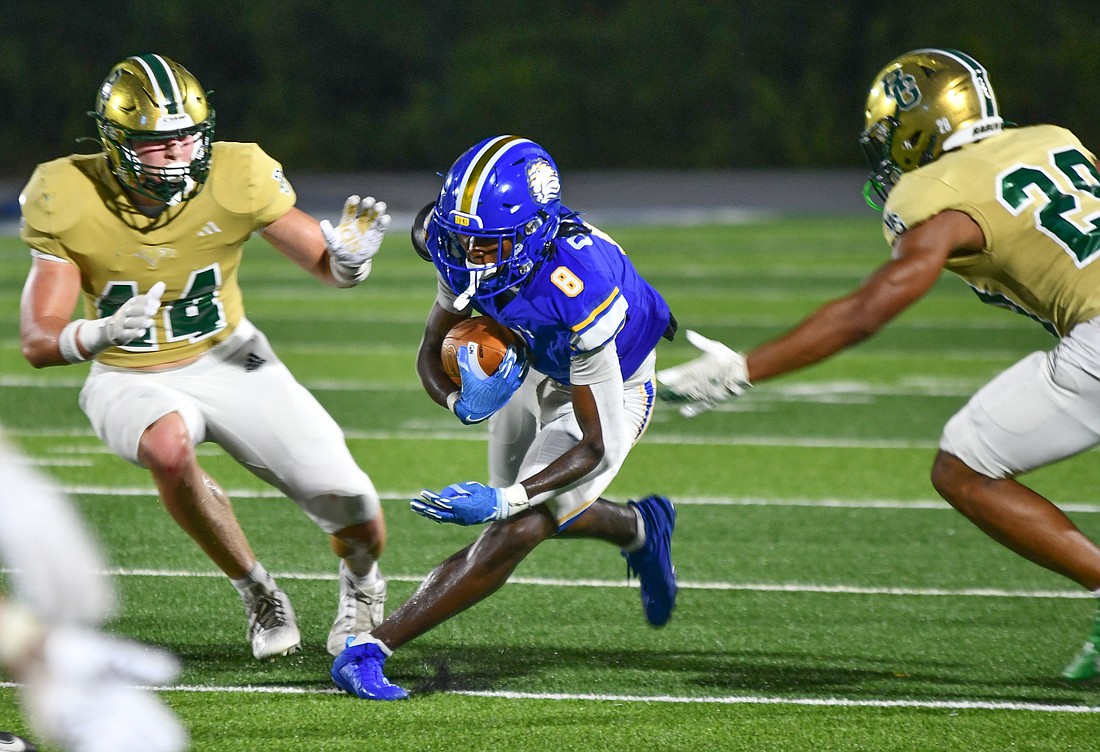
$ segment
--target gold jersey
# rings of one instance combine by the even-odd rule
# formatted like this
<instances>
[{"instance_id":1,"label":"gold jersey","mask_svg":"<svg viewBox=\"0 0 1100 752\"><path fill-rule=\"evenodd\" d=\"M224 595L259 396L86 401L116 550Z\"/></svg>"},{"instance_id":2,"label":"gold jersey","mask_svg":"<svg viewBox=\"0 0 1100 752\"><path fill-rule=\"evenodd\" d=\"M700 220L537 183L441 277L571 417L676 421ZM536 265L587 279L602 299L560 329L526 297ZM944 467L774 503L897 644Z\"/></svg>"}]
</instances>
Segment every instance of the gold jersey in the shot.
<instances>
[{"instance_id":1,"label":"gold jersey","mask_svg":"<svg viewBox=\"0 0 1100 752\"><path fill-rule=\"evenodd\" d=\"M941 212L952 209L966 213L982 228L986 245L980 252L952 256L944 266L967 282L985 302L1008 307L1037 319L1061 337L1077 324L1100 315L1100 263L1100 230L1094 220L1100 217L1100 179L1092 155L1069 130L1050 125L1013 129L945 154L929 164L904 174L890 193L883 213L884 233L891 245L900 234Z\"/></svg>"},{"instance_id":2,"label":"gold jersey","mask_svg":"<svg viewBox=\"0 0 1100 752\"><path fill-rule=\"evenodd\" d=\"M167 364L197 356L229 337L245 313L237 275L244 243L252 233L288 213L297 199L279 164L255 144L220 142L213 145L211 170L200 194L181 204L168 207L155 217L146 216L131 201L111 172L102 154L74 155L38 165L21 196L23 219L20 238L33 250L79 266L86 319L109 316L128 298L148 291L159 280L167 284L154 325L143 337L122 347L110 347L96 358L103 364L120 367L143 367Z\"/></svg>"}]
</instances>

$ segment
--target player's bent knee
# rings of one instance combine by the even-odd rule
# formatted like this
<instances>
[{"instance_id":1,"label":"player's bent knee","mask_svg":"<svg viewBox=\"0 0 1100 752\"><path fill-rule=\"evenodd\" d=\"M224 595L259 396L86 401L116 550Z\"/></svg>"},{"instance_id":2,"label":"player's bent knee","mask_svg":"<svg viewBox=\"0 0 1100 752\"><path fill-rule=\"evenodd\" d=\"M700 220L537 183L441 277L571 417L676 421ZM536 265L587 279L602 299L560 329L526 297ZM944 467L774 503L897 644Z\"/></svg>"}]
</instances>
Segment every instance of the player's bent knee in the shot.
<instances>
[{"instance_id":1,"label":"player's bent knee","mask_svg":"<svg viewBox=\"0 0 1100 752\"><path fill-rule=\"evenodd\" d=\"M376 559L381 557L386 541L386 531L383 519L380 515L369 521L350 525L331 534L333 551L339 556L343 558L356 555L360 553L365 553Z\"/></svg>"},{"instance_id":2,"label":"player's bent knee","mask_svg":"<svg viewBox=\"0 0 1100 752\"><path fill-rule=\"evenodd\" d=\"M965 502L968 495L966 489L967 485L985 478L967 465L957 457L940 449L935 458L931 471L931 481L934 487L943 498L956 507Z\"/></svg>"},{"instance_id":3,"label":"player's bent knee","mask_svg":"<svg viewBox=\"0 0 1100 752\"><path fill-rule=\"evenodd\" d=\"M181 473L195 462L194 448L186 425L179 413L171 413L159 419L144 431L139 441L138 450L138 458L142 465L154 472L172 475Z\"/></svg>"},{"instance_id":4,"label":"player's bent knee","mask_svg":"<svg viewBox=\"0 0 1100 752\"><path fill-rule=\"evenodd\" d=\"M295 502L322 530L337 539L352 541L385 540L385 530L379 497L372 487L367 493L331 493L303 498L296 497Z\"/></svg>"}]
</instances>

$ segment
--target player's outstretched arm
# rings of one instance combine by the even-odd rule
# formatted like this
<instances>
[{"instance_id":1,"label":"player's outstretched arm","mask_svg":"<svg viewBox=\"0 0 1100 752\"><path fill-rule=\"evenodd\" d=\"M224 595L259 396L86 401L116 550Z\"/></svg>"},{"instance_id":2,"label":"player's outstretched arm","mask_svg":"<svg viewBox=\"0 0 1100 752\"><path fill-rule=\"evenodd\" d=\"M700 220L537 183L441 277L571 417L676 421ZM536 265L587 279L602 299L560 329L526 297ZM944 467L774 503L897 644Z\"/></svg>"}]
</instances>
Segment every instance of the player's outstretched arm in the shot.
<instances>
[{"instance_id":1,"label":"player's outstretched arm","mask_svg":"<svg viewBox=\"0 0 1100 752\"><path fill-rule=\"evenodd\" d=\"M702 355L689 363L659 372L658 379L665 385L659 393L664 400L682 404L681 411L687 417L699 414L720 402L742 393L749 384L784 374L821 361L867 339L929 291L940 275L947 258L955 251L975 251L984 247L984 236L979 226L967 215L958 211L945 211L905 232L895 242L891 259L879 267L856 289L844 296L824 304L788 332L753 349L746 355L738 354L721 344L689 333L689 340L703 351Z\"/></svg>"},{"instance_id":2,"label":"player's outstretched arm","mask_svg":"<svg viewBox=\"0 0 1100 752\"><path fill-rule=\"evenodd\" d=\"M328 284L343 288L355 286L367 278L371 270L373 257L379 252L384 235L390 224L390 217L386 212L386 204L369 197L350 196L346 202L339 222L335 227L327 220L318 221L299 209L293 208L263 229L263 237L282 253L304 269Z\"/></svg>"}]
</instances>

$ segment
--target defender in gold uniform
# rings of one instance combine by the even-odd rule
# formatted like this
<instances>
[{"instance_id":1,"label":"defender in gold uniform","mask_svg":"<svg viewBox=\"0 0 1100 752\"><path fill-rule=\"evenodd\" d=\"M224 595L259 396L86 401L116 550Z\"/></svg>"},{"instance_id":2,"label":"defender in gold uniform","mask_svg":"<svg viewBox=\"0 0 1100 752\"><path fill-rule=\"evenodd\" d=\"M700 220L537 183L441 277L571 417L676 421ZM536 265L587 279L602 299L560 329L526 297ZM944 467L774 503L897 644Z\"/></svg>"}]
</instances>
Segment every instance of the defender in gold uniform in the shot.
<instances>
[{"instance_id":1,"label":"defender in gold uniform","mask_svg":"<svg viewBox=\"0 0 1100 752\"><path fill-rule=\"evenodd\" d=\"M983 301L1007 307L1035 318L1061 339L1050 352L1034 352L984 386L946 425L931 473L936 491L986 533L1023 557L1070 578L1100 597L1100 550L1051 502L1015 480L1017 476L1100 444L1100 263L1100 226L1100 177L1094 155L1068 130L1048 125L1005 129L984 67L956 50L921 48L898 57L877 74L868 97L861 143L874 169L868 187L886 200L882 224L893 255L859 289L820 308L794 329L744 355L694 333L688 335L705 352L697 359L658 374L664 399L682 404L681 411L689 417L746 390L751 384L818 362L867 338L928 291L945 268L965 279ZM1100 676L1100 613L1083 648L1063 671L1063 678L1077 681Z\"/></svg>"},{"instance_id":2,"label":"defender in gold uniform","mask_svg":"<svg viewBox=\"0 0 1100 752\"><path fill-rule=\"evenodd\" d=\"M212 143L214 113L200 84L184 67L158 54L127 58L112 69L101 88L93 111L104 152L96 155L75 155L39 165L22 194L23 237L34 259L21 300L21 339L24 356L37 368L95 359L79 399L98 436L123 458L150 470L166 510L236 585L248 616L248 635L256 659L296 651L301 640L291 603L255 556L221 487L197 464L195 444L214 441L248 469L289 496L329 535L340 561L340 599L327 649L338 654L348 637L381 622L386 586L375 563L385 544L385 529L377 491L351 456L338 425L280 362L265 338L246 318L237 276L245 242L255 231L290 259L328 285L351 287L366 279L389 222L384 203L350 196L338 225L318 221L294 207L296 196L279 164L253 143ZM79 296L85 318L69 321Z\"/></svg>"}]
</instances>

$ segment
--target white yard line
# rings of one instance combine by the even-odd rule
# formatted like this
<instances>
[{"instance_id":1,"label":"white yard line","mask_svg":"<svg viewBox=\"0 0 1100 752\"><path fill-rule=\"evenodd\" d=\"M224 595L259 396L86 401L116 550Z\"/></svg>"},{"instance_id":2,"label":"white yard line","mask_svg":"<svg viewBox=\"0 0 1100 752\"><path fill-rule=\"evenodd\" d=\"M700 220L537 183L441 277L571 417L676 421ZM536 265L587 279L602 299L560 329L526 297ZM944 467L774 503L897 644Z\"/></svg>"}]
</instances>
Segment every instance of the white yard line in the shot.
<instances>
[{"instance_id":1,"label":"white yard line","mask_svg":"<svg viewBox=\"0 0 1100 752\"><path fill-rule=\"evenodd\" d=\"M916 588L807 583L759 583L715 582L682 580L677 583L681 590L805 593L848 595L881 595L903 597L940 597L1038 599L1083 599L1095 597L1083 590L1015 590L991 588ZM508 580L509 585L539 587L621 589L637 589L637 582L624 579L607 580L595 579L568 579L533 577L513 577ZM101 574L118 577L224 579L223 573L211 570L183 570L140 568L110 568ZM272 572L278 579L300 581L334 581L338 575L331 573L288 572ZM387 580L419 584L427 574L395 574L387 572ZM7 574L13 570L3 568L0 572Z\"/></svg>"},{"instance_id":2,"label":"white yard line","mask_svg":"<svg viewBox=\"0 0 1100 752\"><path fill-rule=\"evenodd\" d=\"M831 509L883 509L907 511L954 511L946 502L936 499L834 499L738 497L677 496L672 499L679 506L716 506L797 507ZM70 495L114 497L152 497L156 495L154 486L105 486L74 484L56 485L57 490ZM225 491L230 498L252 499L285 498L281 492L272 488L254 489L240 488ZM421 488L400 490L386 489L379 490L379 495L384 501L404 503L418 495ZM1059 507L1065 511L1077 513L1100 513L1100 504L1085 502L1060 503Z\"/></svg>"},{"instance_id":3,"label":"white yard line","mask_svg":"<svg viewBox=\"0 0 1100 752\"><path fill-rule=\"evenodd\" d=\"M857 439L838 437L802 437L747 435L704 436L662 436L651 430L643 440L646 445L721 446L755 446L809 448L898 449L936 449L937 443L931 439L926 441ZM486 430L479 428L441 428L445 423L433 423L422 428L410 427L404 430L368 431L345 429L345 436L350 440L379 441L413 441L434 440L486 442L488 437ZM16 439L53 438L79 438L96 439L90 428L50 428L4 430L5 434ZM70 446L66 447L66 453L84 452L103 453L98 445L84 449Z\"/></svg>"},{"instance_id":4,"label":"white yard line","mask_svg":"<svg viewBox=\"0 0 1100 752\"><path fill-rule=\"evenodd\" d=\"M653 696L585 693L534 693L503 691L481 691L457 690L432 693L510 700L591 701L630 703L711 704L734 705L776 705L865 708L899 708L953 710L1001 710L1045 713L1100 714L1100 706L1070 704L1049 704L1036 702L903 700L795 697L739 696L687 696L657 695ZM194 693L259 694L282 695L343 695L342 691L335 687L323 687L203 685L166 685L143 688L159 691ZM12 682L0 682L0 687L12 689L22 686Z\"/></svg>"}]
</instances>

